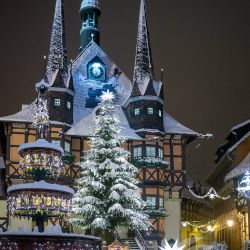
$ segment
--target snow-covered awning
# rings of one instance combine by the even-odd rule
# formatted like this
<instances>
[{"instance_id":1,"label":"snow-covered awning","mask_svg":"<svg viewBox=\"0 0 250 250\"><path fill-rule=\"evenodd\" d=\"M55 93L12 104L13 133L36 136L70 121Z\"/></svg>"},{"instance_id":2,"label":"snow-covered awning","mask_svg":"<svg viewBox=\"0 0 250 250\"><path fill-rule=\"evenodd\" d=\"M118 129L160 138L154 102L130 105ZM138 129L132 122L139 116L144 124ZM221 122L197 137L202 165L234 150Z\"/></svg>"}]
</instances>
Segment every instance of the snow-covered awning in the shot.
<instances>
[{"instance_id":1,"label":"snow-covered awning","mask_svg":"<svg viewBox=\"0 0 250 250\"><path fill-rule=\"evenodd\" d=\"M230 172L226 175L225 180L226 181L230 181L228 180L234 179L242 175L243 175L248 171L250 171L250 151L248 154L241 163Z\"/></svg>"},{"instance_id":2,"label":"snow-covered awning","mask_svg":"<svg viewBox=\"0 0 250 250\"><path fill-rule=\"evenodd\" d=\"M38 182L28 183L12 185L7 189L7 193L14 192L12 191L29 190L44 190L57 191L72 194L72 195L75 193L73 189L66 186L55 184L48 183L44 181L40 181Z\"/></svg>"},{"instance_id":3,"label":"snow-covered awning","mask_svg":"<svg viewBox=\"0 0 250 250\"><path fill-rule=\"evenodd\" d=\"M44 139L40 139L34 142L28 143L23 144L19 146L18 151L19 153L24 150L37 148L50 149L63 153L64 153L64 151L62 147L58 145L51 143Z\"/></svg>"}]
</instances>

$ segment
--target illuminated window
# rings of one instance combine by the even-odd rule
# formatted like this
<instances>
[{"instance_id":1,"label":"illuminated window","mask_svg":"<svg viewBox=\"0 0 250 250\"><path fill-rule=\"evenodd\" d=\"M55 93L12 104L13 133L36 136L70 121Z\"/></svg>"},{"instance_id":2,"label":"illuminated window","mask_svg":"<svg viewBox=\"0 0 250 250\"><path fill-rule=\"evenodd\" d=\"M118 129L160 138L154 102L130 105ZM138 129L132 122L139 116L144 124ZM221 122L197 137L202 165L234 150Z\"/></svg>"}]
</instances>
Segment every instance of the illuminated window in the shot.
<instances>
[{"instance_id":1,"label":"illuminated window","mask_svg":"<svg viewBox=\"0 0 250 250\"><path fill-rule=\"evenodd\" d=\"M159 207L162 207L160 208L164 207L164 202L163 198L159 198Z\"/></svg>"},{"instance_id":2,"label":"illuminated window","mask_svg":"<svg viewBox=\"0 0 250 250\"><path fill-rule=\"evenodd\" d=\"M148 114L151 115L154 113L154 112L153 108L150 107L146 110L148 110Z\"/></svg>"},{"instance_id":3,"label":"illuminated window","mask_svg":"<svg viewBox=\"0 0 250 250\"><path fill-rule=\"evenodd\" d=\"M59 99L54 99L54 106L60 106L61 104L61 100Z\"/></svg>"},{"instance_id":4,"label":"illuminated window","mask_svg":"<svg viewBox=\"0 0 250 250\"><path fill-rule=\"evenodd\" d=\"M67 107L70 111L71 107L71 102L67 101Z\"/></svg>"},{"instance_id":5,"label":"illuminated window","mask_svg":"<svg viewBox=\"0 0 250 250\"><path fill-rule=\"evenodd\" d=\"M146 156L149 157L156 157L156 148L151 146L147 146L146 149Z\"/></svg>"},{"instance_id":6,"label":"illuminated window","mask_svg":"<svg viewBox=\"0 0 250 250\"><path fill-rule=\"evenodd\" d=\"M146 199L147 205L151 207L155 207L156 205L156 197L148 196Z\"/></svg>"},{"instance_id":7,"label":"illuminated window","mask_svg":"<svg viewBox=\"0 0 250 250\"><path fill-rule=\"evenodd\" d=\"M160 148L158 148L158 157L163 159L163 150Z\"/></svg>"},{"instance_id":8,"label":"illuminated window","mask_svg":"<svg viewBox=\"0 0 250 250\"><path fill-rule=\"evenodd\" d=\"M162 117L162 111L160 110L158 110L159 117Z\"/></svg>"},{"instance_id":9,"label":"illuminated window","mask_svg":"<svg viewBox=\"0 0 250 250\"><path fill-rule=\"evenodd\" d=\"M71 149L71 146L69 142L65 141L65 152L70 153Z\"/></svg>"},{"instance_id":10,"label":"illuminated window","mask_svg":"<svg viewBox=\"0 0 250 250\"><path fill-rule=\"evenodd\" d=\"M140 108L136 108L135 110L134 108L134 114L135 116L139 116L140 114Z\"/></svg>"},{"instance_id":11,"label":"illuminated window","mask_svg":"<svg viewBox=\"0 0 250 250\"><path fill-rule=\"evenodd\" d=\"M142 148L140 147L135 147L133 150L133 157L136 158L141 158L142 156Z\"/></svg>"}]
</instances>

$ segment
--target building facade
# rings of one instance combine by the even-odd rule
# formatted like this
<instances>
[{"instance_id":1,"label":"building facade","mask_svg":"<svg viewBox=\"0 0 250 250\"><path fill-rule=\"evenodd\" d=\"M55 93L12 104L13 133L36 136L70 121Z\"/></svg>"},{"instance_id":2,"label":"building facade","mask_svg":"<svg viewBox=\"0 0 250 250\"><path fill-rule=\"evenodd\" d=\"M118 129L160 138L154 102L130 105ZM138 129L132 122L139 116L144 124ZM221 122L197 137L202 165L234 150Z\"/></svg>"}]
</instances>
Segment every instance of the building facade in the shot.
<instances>
[{"instance_id":1,"label":"building facade","mask_svg":"<svg viewBox=\"0 0 250 250\"><path fill-rule=\"evenodd\" d=\"M234 250L242 249L245 241L249 240L249 226L248 207L249 205L246 199L241 195L236 190L246 171L250 169L250 120L245 121L245 122L233 127L226 138L226 142L218 148L216 154L217 156L215 169L211 172L208 178L208 183L216 189L221 194L227 195L230 194L231 198L226 201L218 201L214 202L214 211L215 229L214 233L215 239L219 242L225 241L230 249L236 249Z\"/></svg>"},{"instance_id":2,"label":"building facade","mask_svg":"<svg viewBox=\"0 0 250 250\"><path fill-rule=\"evenodd\" d=\"M68 64L65 36L63 0L56 0L56 4L46 71L42 79L50 85L47 95L50 123L48 140L63 147L66 153L65 158L66 166L64 174L59 181L72 185L74 179L79 176L79 168L76 163L82 161L85 153L89 148L88 142L93 130L96 107L99 102L102 91L110 90L115 93L116 114L123 129L121 133L128 139L123 145L131 154L131 160L140 170L137 176L141 183L142 195L147 203L150 217L153 227L150 233L143 236L147 239L154 240L159 242L164 238L175 240L180 237L181 225L181 203L180 192L186 185L186 148L193 140L208 137L184 126L167 113L164 107L164 83L155 79L146 12L145 0L141 0L138 27L134 72L133 79L129 79L101 48L99 24L101 13L101 8L98 0L83 0L81 5L80 12L82 23L80 34L80 52L74 61ZM1 191L2 202L1 207L6 207L5 196L6 187L11 184L23 182L22 174L19 170L18 146L27 142L33 142L37 139L35 129L32 123L36 110L35 101L28 105L24 105L18 113L0 118L0 160L1 176L3 183ZM3 229L8 224L14 223L7 219L4 211L0 216L0 221L3 221ZM68 225L64 225L65 231ZM54 221L50 223L59 223Z\"/></svg>"}]
</instances>

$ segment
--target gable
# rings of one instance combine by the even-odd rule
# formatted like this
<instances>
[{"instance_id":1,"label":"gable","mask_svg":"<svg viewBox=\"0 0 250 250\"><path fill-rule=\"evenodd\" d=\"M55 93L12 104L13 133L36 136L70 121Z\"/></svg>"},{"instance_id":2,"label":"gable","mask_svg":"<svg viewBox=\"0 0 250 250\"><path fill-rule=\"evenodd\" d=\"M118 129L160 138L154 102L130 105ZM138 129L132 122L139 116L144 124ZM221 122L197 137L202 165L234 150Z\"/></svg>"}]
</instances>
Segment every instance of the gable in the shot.
<instances>
[{"instance_id":1,"label":"gable","mask_svg":"<svg viewBox=\"0 0 250 250\"><path fill-rule=\"evenodd\" d=\"M75 92L74 105L74 122L75 124L88 114L90 113L92 109L96 107L100 100L100 96L104 90L105 91L109 90L115 93L115 104L123 105L130 95L132 90L132 83L127 77L120 69L107 55L96 43L92 42L86 48L76 59L73 63L73 76ZM103 63L105 67L106 78L105 81L100 81L94 80L89 78L88 69L88 65L95 60L97 60L98 57L98 61Z\"/></svg>"}]
</instances>

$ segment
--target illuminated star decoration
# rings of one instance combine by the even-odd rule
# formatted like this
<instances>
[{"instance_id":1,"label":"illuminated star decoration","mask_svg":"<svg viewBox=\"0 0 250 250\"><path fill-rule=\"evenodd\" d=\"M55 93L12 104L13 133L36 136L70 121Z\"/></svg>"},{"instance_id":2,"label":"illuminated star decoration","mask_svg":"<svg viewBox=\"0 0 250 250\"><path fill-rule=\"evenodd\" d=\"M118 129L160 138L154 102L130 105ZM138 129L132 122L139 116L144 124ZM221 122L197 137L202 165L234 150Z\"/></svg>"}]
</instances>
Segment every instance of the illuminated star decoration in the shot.
<instances>
[{"instance_id":1,"label":"illuminated star decoration","mask_svg":"<svg viewBox=\"0 0 250 250\"><path fill-rule=\"evenodd\" d=\"M108 89L107 92L102 92L101 99L103 101L112 101L114 99L114 95L112 91L111 93Z\"/></svg>"},{"instance_id":2,"label":"illuminated star decoration","mask_svg":"<svg viewBox=\"0 0 250 250\"><path fill-rule=\"evenodd\" d=\"M178 238L176 241L174 245L173 246L173 247L170 246L166 239L165 240L165 245L162 249L162 247L159 247L160 250L183 250L185 246L186 245L184 245L180 247L178 247Z\"/></svg>"},{"instance_id":3,"label":"illuminated star decoration","mask_svg":"<svg viewBox=\"0 0 250 250\"><path fill-rule=\"evenodd\" d=\"M226 197L223 197L219 195L213 187L210 188L208 192L204 195L202 196L195 194L189 186L188 185L188 189L191 194L195 197L199 199L203 199L208 198L211 200L214 200L215 198L223 200L228 200L230 197L230 195Z\"/></svg>"},{"instance_id":4,"label":"illuminated star decoration","mask_svg":"<svg viewBox=\"0 0 250 250\"><path fill-rule=\"evenodd\" d=\"M247 171L244 176L237 189L238 192L245 197L245 198L250 199L250 172L248 171Z\"/></svg>"}]
</instances>

